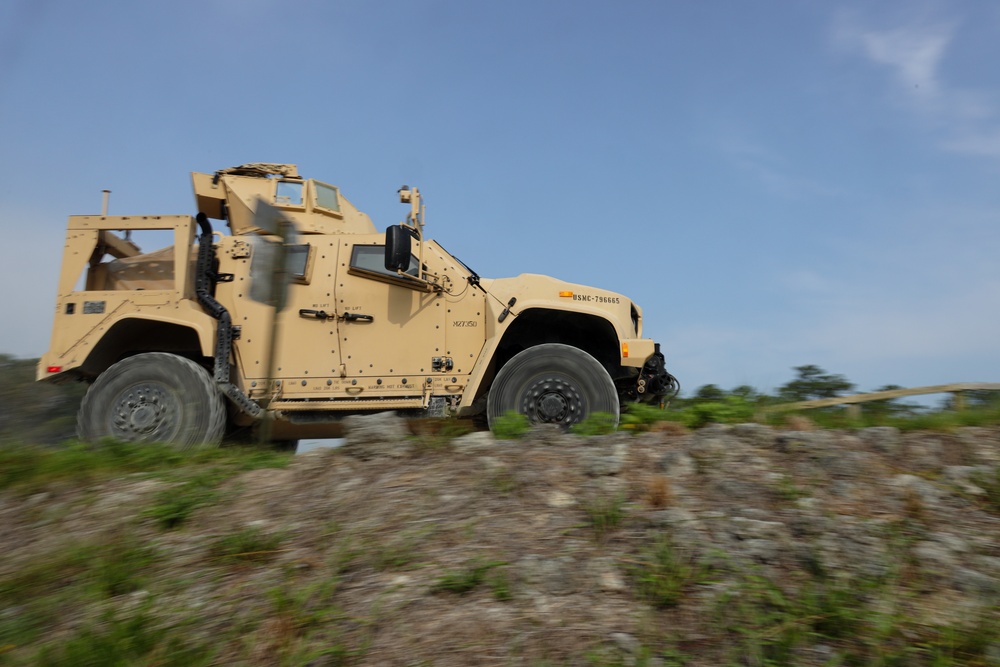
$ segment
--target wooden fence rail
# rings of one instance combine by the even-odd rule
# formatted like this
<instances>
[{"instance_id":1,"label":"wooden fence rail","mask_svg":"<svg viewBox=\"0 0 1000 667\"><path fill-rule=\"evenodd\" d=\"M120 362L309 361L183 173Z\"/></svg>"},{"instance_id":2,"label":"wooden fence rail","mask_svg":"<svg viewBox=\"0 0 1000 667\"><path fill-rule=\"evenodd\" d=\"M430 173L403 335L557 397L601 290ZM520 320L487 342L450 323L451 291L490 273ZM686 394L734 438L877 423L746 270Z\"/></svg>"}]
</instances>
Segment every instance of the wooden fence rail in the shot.
<instances>
[{"instance_id":1,"label":"wooden fence rail","mask_svg":"<svg viewBox=\"0 0 1000 667\"><path fill-rule=\"evenodd\" d=\"M767 413L800 410L840 405L848 405L849 409L858 410L857 404L872 401L885 400L917 395L944 393L950 393L954 395L956 409L961 410L964 406L963 392L970 391L1000 391L1000 383L953 383L948 384L865 393L848 396L795 402L767 406L760 408L760 413Z\"/></svg>"}]
</instances>

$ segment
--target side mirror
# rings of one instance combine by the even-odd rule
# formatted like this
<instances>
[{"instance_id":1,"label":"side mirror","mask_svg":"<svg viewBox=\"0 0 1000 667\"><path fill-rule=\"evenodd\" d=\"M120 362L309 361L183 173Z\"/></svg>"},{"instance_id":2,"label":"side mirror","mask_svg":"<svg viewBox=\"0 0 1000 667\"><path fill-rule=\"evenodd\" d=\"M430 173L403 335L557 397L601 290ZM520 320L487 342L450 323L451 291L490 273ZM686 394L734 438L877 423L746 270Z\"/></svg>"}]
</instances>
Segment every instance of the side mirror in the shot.
<instances>
[{"instance_id":1,"label":"side mirror","mask_svg":"<svg viewBox=\"0 0 1000 667\"><path fill-rule=\"evenodd\" d=\"M401 225L395 225L386 229L385 259L384 264L386 270L395 273L399 271L406 271L410 268L411 256L411 233Z\"/></svg>"}]
</instances>

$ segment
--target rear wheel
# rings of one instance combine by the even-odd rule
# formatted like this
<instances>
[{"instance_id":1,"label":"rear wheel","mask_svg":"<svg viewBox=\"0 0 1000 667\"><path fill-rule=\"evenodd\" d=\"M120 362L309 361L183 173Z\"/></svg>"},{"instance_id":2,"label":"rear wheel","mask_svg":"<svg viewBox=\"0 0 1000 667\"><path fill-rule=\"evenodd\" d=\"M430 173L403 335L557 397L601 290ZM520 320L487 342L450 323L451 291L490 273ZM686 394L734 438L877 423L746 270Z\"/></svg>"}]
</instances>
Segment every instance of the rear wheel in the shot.
<instances>
[{"instance_id":1,"label":"rear wheel","mask_svg":"<svg viewBox=\"0 0 1000 667\"><path fill-rule=\"evenodd\" d=\"M83 399L77 421L77 434L84 439L107 437L128 441L169 443L184 449L199 444L219 444L225 427L225 409L222 395L206 370L191 360L168 353L144 353L123 360L113 365L98 377Z\"/></svg>"},{"instance_id":2,"label":"rear wheel","mask_svg":"<svg viewBox=\"0 0 1000 667\"><path fill-rule=\"evenodd\" d=\"M526 415L533 424L554 423L567 428L584 420L593 413L608 413L616 425L619 417L619 398L613 382L606 369L589 354L575 347L555 343L534 346L517 354L501 368L488 394L487 415L491 430L498 418L511 411Z\"/></svg>"}]
</instances>

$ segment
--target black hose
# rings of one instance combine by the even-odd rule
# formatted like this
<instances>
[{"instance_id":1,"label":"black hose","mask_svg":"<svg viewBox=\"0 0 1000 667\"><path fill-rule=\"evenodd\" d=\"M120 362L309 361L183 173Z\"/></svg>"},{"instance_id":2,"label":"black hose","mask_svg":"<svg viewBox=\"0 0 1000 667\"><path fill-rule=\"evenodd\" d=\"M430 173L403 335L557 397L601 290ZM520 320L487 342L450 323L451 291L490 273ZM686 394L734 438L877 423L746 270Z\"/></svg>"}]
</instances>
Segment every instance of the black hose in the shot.
<instances>
[{"instance_id":1,"label":"black hose","mask_svg":"<svg viewBox=\"0 0 1000 667\"><path fill-rule=\"evenodd\" d=\"M218 321L216 345L214 359L214 379L219 388L244 412L253 417L258 417L262 411L259 405L246 396L238 387L230 382L230 366L229 361L233 338L231 317L226 308L216 300L213 293L216 282L215 263L216 259L211 224L204 213L198 213L196 220L203 232L199 239L195 290L198 301L212 317Z\"/></svg>"}]
</instances>

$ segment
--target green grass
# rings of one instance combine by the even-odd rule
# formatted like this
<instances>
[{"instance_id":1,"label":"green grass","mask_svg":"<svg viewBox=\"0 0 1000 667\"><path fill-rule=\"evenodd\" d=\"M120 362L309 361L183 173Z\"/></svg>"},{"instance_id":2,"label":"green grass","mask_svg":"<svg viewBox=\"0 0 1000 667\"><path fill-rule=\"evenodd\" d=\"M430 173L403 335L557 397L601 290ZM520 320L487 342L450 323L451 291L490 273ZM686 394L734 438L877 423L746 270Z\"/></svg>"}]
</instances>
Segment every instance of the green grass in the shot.
<instances>
[{"instance_id":1,"label":"green grass","mask_svg":"<svg viewBox=\"0 0 1000 667\"><path fill-rule=\"evenodd\" d=\"M93 442L70 441L61 446L47 447L25 444L6 444L0 448L0 491L10 489L28 493L37 491L52 483L71 481L75 483L107 479L124 474L144 472L159 473L183 467L211 467L223 470L230 474L265 467L283 467L290 462L292 455L263 449L242 447L210 447L181 452L168 445L155 443L134 443L105 439Z\"/></svg>"},{"instance_id":2,"label":"green grass","mask_svg":"<svg viewBox=\"0 0 1000 667\"><path fill-rule=\"evenodd\" d=\"M37 654L33 664L43 667L70 667L108 665L156 665L160 667L195 667L212 664L213 651L210 646L191 643L181 629L160 625L149 612L154 604L148 603L137 612L121 613L107 612L98 623L89 624L65 639L45 646Z\"/></svg>"},{"instance_id":3,"label":"green grass","mask_svg":"<svg viewBox=\"0 0 1000 667\"><path fill-rule=\"evenodd\" d=\"M52 627L56 626L66 614L75 614L80 609L141 590L150 582L157 557L152 547L126 532L101 536L88 543L67 542L0 581L0 599L6 604L0 605L0 656L0 664L6 664L5 654L44 640ZM92 656L116 654L107 653L104 643L107 633L93 628L77 633L63 650L50 648L39 664L115 664ZM73 663L80 655L93 657L95 662ZM5 608L7 601L20 601L14 613Z\"/></svg>"},{"instance_id":4,"label":"green grass","mask_svg":"<svg viewBox=\"0 0 1000 667\"><path fill-rule=\"evenodd\" d=\"M139 445L111 440L103 440L91 443L71 441L60 447L44 447L33 445L8 445L0 448L0 489L26 487L29 492L51 482L70 480L75 481L101 479L125 473L159 470L178 465L184 460L180 453L168 446L155 444Z\"/></svg>"},{"instance_id":5,"label":"green grass","mask_svg":"<svg viewBox=\"0 0 1000 667\"><path fill-rule=\"evenodd\" d=\"M640 555L639 563L632 566L631 573L637 592L654 606L660 608L674 607L680 602L685 591L688 587L701 581L706 573L706 569L698 565L689 557L679 552L675 547L669 535L664 534L657 537Z\"/></svg>"},{"instance_id":6,"label":"green grass","mask_svg":"<svg viewBox=\"0 0 1000 667\"><path fill-rule=\"evenodd\" d=\"M815 577L807 581L778 583L758 572L745 573L716 603L712 631L726 648L731 664L750 664L774 667L799 664L803 652L819 645L827 646L831 654L823 664L916 667L985 667L996 663L990 655L1000 643L1000 609L994 606L952 625L929 625L913 617L906 603L914 594L895 575L880 580Z\"/></svg>"},{"instance_id":7,"label":"green grass","mask_svg":"<svg viewBox=\"0 0 1000 667\"><path fill-rule=\"evenodd\" d=\"M253 448L237 448L207 449L193 451L184 461L186 465L176 470L165 472L162 477L177 484L157 494L152 505L144 512L144 516L151 518L164 530L176 529L185 523L196 510L216 502L220 496L219 486L229 478L241 472L262 468L283 467L291 461L291 454Z\"/></svg>"},{"instance_id":8,"label":"green grass","mask_svg":"<svg viewBox=\"0 0 1000 667\"><path fill-rule=\"evenodd\" d=\"M266 532L257 526L248 526L234 532L219 537L212 544L209 551L211 558L229 562L264 562L270 560L279 552L279 548L285 538L283 534Z\"/></svg>"},{"instance_id":9,"label":"green grass","mask_svg":"<svg viewBox=\"0 0 1000 667\"><path fill-rule=\"evenodd\" d=\"M196 474L190 479L172 488L159 492L155 498L153 505L144 512L144 516L151 518L164 530L171 530L180 527L199 508L213 503L220 495L216 487L225 478L216 471L208 471Z\"/></svg>"},{"instance_id":10,"label":"green grass","mask_svg":"<svg viewBox=\"0 0 1000 667\"><path fill-rule=\"evenodd\" d=\"M369 562L374 569L381 571L398 569L403 568L415 562L420 554L419 550L420 544L437 530L437 526L429 525L418 529L401 532L384 541L373 542L365 551L369 554Z\"/></svg>"},{"instance_id":11,"label":"green grass","mask_svg":"<svg viewBox=\"0 0 1000 667\"><path fill-rule=\"evenodd\" d=\"M531 429L531 423L525 415L513 411L509 411L503 415L497 417L492 426L492 431L497 439L506 440L513 440L523 438Z\"/></svg>"},{"instance_id":12,"label":"green grass","mask_svg":"<svg viewBox=\"0 0 1000 667\"><path fill-rule=\"evenodd\" d=\"M480 561L476 560L457 570L450 571L439 577L433 588L434 592L446 592L463 595L473 590L486 581L488 573L495 568L508 564L501 561ZM491 585L496 599L509 599L509 586L505 577L494 579Z\"/></svg>"},{"instance_id":13,"label":"green grass","mask_svg":"<svg viewBox=\"0 0 1000 667\"><path fill-rule=\"evenodd\" d=\"M648 431L650 427L659 422L666 421L670 421L672 414L656 405L640 403L630 403L625 406L625 410L621 417L620 428L629 430L640 431Z\"/></svg>"},{"instance_id":14,"label":"green grass","mask_svg":"<svg viewBox=\"0 0 1000 667\"><path fill-rule=\"evenodd\" d=\"M775 413L769 413L766 417L766 422L776 426L782 425L787 416L796 415L808 418L821 428L851 430L879 426L891 426L903 431L927 431L950 432L962 427L975 427L994 426L1000 424L1000 407L974 407L959 411L953 410L939 410L908 415L888 415L863 411L864 404L859 404L863 408L859 416L853 416L842 408L828 408Z\"/></svg>"},{"instance_id":15,"label":"green grass","mask_svg":"<svg viewBox=\"0 0 1000 667\"><path fill-rule=\"evenodd\" d=\"M156 560L156 552L148 545L135 536L127 535L111 536L110 541L98 551L91 563L92 583L100 594L110 597L122 595L142 589L148 581L149 570Z\"/></svg>"},{"instance_id":16,"label":"green grass","mask_svg":"<svg viewBox=\"0 0 1000 667\"><path fill-rule=\"evenodd\" d=\"M602 539L620 526L626 515L625 510L625 497L620 494L610 496L598 496L583 504L583 509L587 516L588 522L595 532L598 538Z\"/></svg>"},{"instance_id":17,"label":"green grass","mask_svg":"<svg viewBox=\"0 0 1000 667\"><path fill-rule=\"evenodd\" d=\"M589 436L604 435L616 432L617 428L615 422L614 415L604 412L596 412L589 415L581 422L572 426L570 431L578 435Z\"/></svg>"}]
</instances>

